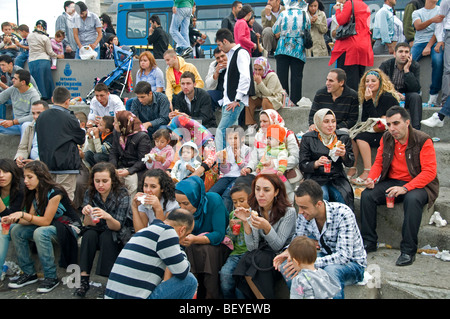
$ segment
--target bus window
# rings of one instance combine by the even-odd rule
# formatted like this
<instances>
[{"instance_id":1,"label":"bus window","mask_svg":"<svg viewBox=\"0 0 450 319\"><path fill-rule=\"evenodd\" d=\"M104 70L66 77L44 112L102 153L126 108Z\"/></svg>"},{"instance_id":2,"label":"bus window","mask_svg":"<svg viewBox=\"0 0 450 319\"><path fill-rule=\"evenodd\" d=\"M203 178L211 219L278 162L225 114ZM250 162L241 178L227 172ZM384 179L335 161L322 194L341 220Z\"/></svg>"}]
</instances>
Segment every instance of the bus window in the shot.
<instances>
[{"instance_id":1,"label":"bus window","mask_svg":"<svg viewBox=\"0 0 450 319\"><path fill-rule=\"evenodd\" d=\"M127 38L142 38L147 37L147 20L148 20L146 11L132 11L127 13Z\"/></svg>"}]
</instances>

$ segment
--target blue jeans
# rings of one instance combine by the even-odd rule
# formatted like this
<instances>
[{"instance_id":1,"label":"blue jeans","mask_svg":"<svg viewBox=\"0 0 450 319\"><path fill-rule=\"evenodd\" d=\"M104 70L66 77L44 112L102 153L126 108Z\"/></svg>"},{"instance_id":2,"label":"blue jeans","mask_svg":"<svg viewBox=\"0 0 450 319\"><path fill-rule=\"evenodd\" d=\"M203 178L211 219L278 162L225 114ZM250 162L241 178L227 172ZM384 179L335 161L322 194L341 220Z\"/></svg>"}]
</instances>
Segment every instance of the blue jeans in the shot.
<instances>
[{"instance_id":1,"label":"blue jeans","mask_svg":"<svg viewBox=\"0 0 450 319\"><path fill-rule=\"evenodd\" d=\"M222 267L220 271L220 283L223 296L224 299L245 299L245 297L239 289L237 289L235 280L233 277L233 273L239 262L243 254L238 255L230 255L227 259L225 263Z\"/></svg>"},{"instance_id":2,"label":"blue jeans","mask_svg":"<svg viewBox=\"0 0 450 319\"><path fill-rule=\"evenodd\" d=\"M322 186L321 187L323 191L323 199L328 201L335 202L339 202L345 204L346 204L344 199L341 194L335 187L330 184L326 184Z\"/></svg>"},{"instance_id":3,"label":"blue jeans","mask_svg":"<svg viewBox=\"0 0 450 319\"><path fill-rule=\"evenodd\" d=\"M14 63L16 65L22 68L24 68L25 62L28 60L29 54L28 50L23 50L25 51L21 51L21 53L15 58Z\"/></svg>"},{"instance_id":4,"label":"blue jeans","mask_svg":"<svg viewBox=\"0 0 450 319\"><path fill-rule=\"evenodd\" d=\"M0 233L0 267L3 266L6 260L7 255L11 238L11 231L16 224L11 224L10 229L10 231L8 235L4 235Z\"/></svg>"},{"instance_id":5,"label":"blue jeans","mask_svg":"<svg viewBox=\"0 0 450 319\"><path fill-rule=\"evenodd\" d=\"M430 90L430 94L438 94L441 89L442 85L442 81L444 65L443 61L444 53L441 48L440 53L435 52L434 47L435 49L436 44L434 44L431 49L432 71ZM418 61L423 57L422 52L428 43L415 43L411 49L412 58L416 61Z\"/></svg>"},{"instance_id":6,"label":"blue jeans","mask_svg":"<svg viewBox=\"0 0 450 319\"><path fill-rule=\"evenodd\" d=\"M17 125L13 125L10 127L6 128L2 126L0 126L0 134L11 135L18 135L22 136L26 128L31 122L24 122L24 123Z\"/></svg>"},{"instance_id":7,"label":"blue jeans","mask_svg":"<svg viewBox=\"0 0 450 319\"><path fill-rule=\"evenodd\" d=\"M222 177L210 188L209 192L214 192L220 195L221 195L223 201L226 208L227 208L227 212L231 212L232 208L233 210L233 205L230 194L231 189L234 185L234 183L237 177Z\"/></svg>"},{"instance_id":8,"label":"blue jeans","mask_svg":"<svg viewBox=\"0 0 450 319\"><path fill-rule=\"evenodd\" d=\"M241 113L245 106L243 102L240 102L240 106L236 106L234 110L226 110L227 105L222 105L222 116L219 124L216 131L216 150L218 151L223 150L226 146L226 129L234 125L238 125L238 121L240 113Z\"/></svg>"},{"instance_id":9,"label":"blue jeans","mask_svg":"<svg viewBox=\"0 0 450 319\"><path fill-rule=\"evenodd\" d=\"M189 36L189 29L190 19L192 12L192 7L185 7L181 8L177 8L177 14L172 15L172 19L170 27L169 32L175 42L176 42L177 48L182 48L184 49L190 47Z\"/></svg>"},{"instance_id":10,"label":"blue jeans","mask_svg":"<svg viewBox=\"0 0 450 319\"><path fill-rule=\"evenodd\" d=\"M349 262L345 264L331 264L323 267L323 271L324 270L338 282L339 282L341 287L341 291L333 299L344 299L344 290L345 286L355 284L362 281L364 277L365 268L361 266L355 262ZM292 280L286 278L285 274L282 272L283 277L286 281L288 287L291 288ZM326 256L321 252L316 255L320 257ZM286 261L281 264L281 269L284 267L287 261Z\"/></svg>"},{"instance_id":11,"label":"blue jeans","mask_svg":"<svg viewBox=\"0 0 450 319\"><path fill-rule=\"evenodd\" d=\"M35 242L39 259L43 268L45 278L57 278L57 270L52 242L57 240L56 226L47 226L23 225L17 224L12 229L10 233L16 251L18 264L21 269L25 274L32 275L36 273L33 259L31 257L29 246L29 241L32 240Z\"/></svg>"},{"instance_id":12,"label":"blue jeans","mask_svg":"<svg viewBox=\"0 0 450 319\"><path fill-rule=\"evenodd\" d=\"M211 98L211 103L212 111L215 112L217 108L218 110L220 107L221 106L217 103L223 98L223 91L217 90L209 90L207 91Z\"/></svg>"},{"instance_id":13,"label":"blue jeans","mask_svg":"<svg viewBox=\"0 0 450 319\"><path fill-rule=\"evenodd\" d=\"M192 299L194 295L197 288L197 279L193 274L189 272L185 279L181 280L174 276L167 280L162 282L153 290L148 299Z\"/></svg>"}]
</instances>

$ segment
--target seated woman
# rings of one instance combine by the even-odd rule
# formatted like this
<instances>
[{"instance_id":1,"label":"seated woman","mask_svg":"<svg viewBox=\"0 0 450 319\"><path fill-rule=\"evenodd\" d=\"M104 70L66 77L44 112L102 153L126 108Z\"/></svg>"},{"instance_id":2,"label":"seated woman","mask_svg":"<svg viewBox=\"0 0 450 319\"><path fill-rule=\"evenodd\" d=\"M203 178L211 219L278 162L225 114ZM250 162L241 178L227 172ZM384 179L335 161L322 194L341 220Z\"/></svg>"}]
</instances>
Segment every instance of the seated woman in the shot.
<instances>
[{"instance_id":1,"label":"seated woman","mask_svg":"<svg viewBox=\"0 0 450 319\"><path fill-rule=\"evenodd\" d=\"M150 225L155 218L164 221L167 214L174 209L179 208L178 203L175 198L175 184L168 174L161 169L153 169L145 172L143 179L143 193L139 192L135 195L131 204L131 207L133 215L133 224L135 232Z\"/></svg>"},{"instance_id":2,"label":"seated woman","mask_svg":"<svg viewBox=\"0 0 450 319\"><path fill-rule=\"evenodd\" d=\"M75 294L83 298L89 289L89 278L94 261L97 249L100 251L97 263L96 275L108 277L116 259L120 251L126 242L126 232L131 225L131 217L130 197L125 187L123 187L116 173L115 168L111 163L103 162L95 164L91 171L89 187L84 197L82 212L84 218L83 222L85 226L83 231L83 235L80 248L80 258L81 282L80 287L76 289Z\"/></svg>"},{"instance_id":3,"label":"seated woman","mask_svg":"<svg viewBox=\"0 0 450 319\"><path fill-rule=\"evenodd\" d=\"M33 240L36 244L37 252L44 274L44 279L39 285L37 292L45 293L53 290L59 283L52 241L57 241L62 250L59 262L59 267L66 267L71 264L77 264L78 258L78 249L77 240L81 225L81 222L64 188L54 182L46 164L37 160L24 165L24 182L26 187L24 193L24 201L20 210L2 218L3 223L17 223L11 230L11 238L15 248L18 264L23 272L17 280L8 284L9 288L20 288L38 281L33 259L30 252L29 241Z\"/></svg>"},{"instance_id":4,"label":"seated woman","mask_svg":"<svg viewBox=\"0 0 450 319\"><path fill-rule=\"evenodd\" d=\"M297 212L288 200L284 184L276 174L261 174L256 177L252 184L252 192L249 197L248 202L252 210L250 217L243 210L235 211L235 215L243 222L245 241L248 251L241 258L233 274L236 280L238 289L248 298L254 298L255 296L259 299L266 298L271 299L275 298L274 288L277 278L282 278L273 267L273 259L290 241L295 231Z\"/></svg>"},{"instance_id":5,"label":"seated woman","mask_svg":"<svg viewBox=\"0 0 450 319\"><path fill-rule=\"evenodd\" d=\"M237 184L242 182L251 185L251 182L256 173L256 167L265 153L267 142L267 128L271 125L276 124L285 127L285 124L283 119L278 112L272 109L269 109L261 111L259 121L260 119L260 128L254 138L254 143L250 157L250 159L246 167L241 170L241 176L234 182ZM285 175L287 175L288 171L296 172L300 175L300 171L298 170L299 156L299 143L293 131L287 129L284 143L288 151L288 162ZM300 179L296 182L295 179L288 178L289 182L285 184L287 194L290 200L294 201L294 190Z\"/></svg>"},{"instance_id":6,"label":"seated woman","mask_svg":"<svg viewBox=\"0 0 450 319\"><path fill-rule=\"evenodd\" d=\"M150 51L143 51L139 56L139 69L136 73L136 83L141 81L145 81L151 84L152 90L154 92L164 92L165 84L163 71L158 67L155 59L153 55Z\"/></svg>"},{"instance_id":7,"label":"seated woman","mask_svg":"<svg viewBox=\"0 0 450 319\"><path fill-rule=\"evenodd\" d=\"M19 168L14 160L5 158L0 160L0 217L2 218L21 210L21 207L24 196L23 181L23 171ZM0 265L4 265L8 251L10 240L11 240L10 233L6 234L0 233ZM9 224L9 228L15 224Z\"/></svg>"},{"instance_id":8,"label":"seated woman","mask_svg":"<svg viewBox=\"0 0 450 319\"><path fill-rule=\"evenodd\" d=\"M396 91L392 83L385 73L379 69L373 69L366 72L363 76L360 83L358 93L362 107L361 122L365 122L370 118L385 118L386 111L392 106L399 103ZM349 169L347 174L350 178L357 174L357 164L358 156L360 153L364 166L364 171L359 177L351 179L351 183L359 186L363 185L368 176L372 163L371 152L371 148L378 148L382 136L384 132L370 132L362 132L356 135L352 141L352 146L355 159L354 166Z\"/></svg>"},{"instance_id":9,"label":"seated woman","mask_svg":"<svg viewBox=\"0 0 450 319\"><path fill-rule=\"evenodd\" d=\"M321 186L324 194L324 199L328 201L335 201L343 203L354 209L354 199L353 190L347 178L344 170L344 166L349 167L353 165L354 159L352 148L352 143L347 132L336 129L336 117L332 110L328 109L319 109L314 116L314 123L316 130L305 133L302 137L302 141L300 145L300 168L305 179L313 179ZM329 171L324 168L328 163L332 166Z\"/></svg>"},{"instance_id":10,"label":"seated woman","mask_svg":"<svg viewBox=\"0 0 450 319\"><path fill-rule=\"evenodd\" d=\"M118 111L115 116L113 138L113 143L110 152L109 162L113 164L117 170L116 172L119 177L124 178L124 183L132 199L137 191L139 183L146 169L145 163L141 160L151 151L151 142L146 130L142 125L141 121L132 113L128 111Z\"/></svg>"},{"instance_id":11,"label":"seated woman","mask_svg":"<svg viewBox=\"0 0 450 319\"><path fill-rule=\"evenodd\" d=\"M186 247L186 253L191 264L191 271L197 278L199 285L197 296L199 298L216 299L220 297L220 289L219 272L231 251L229 247L222 243L225 237L229 216L221 198L217 193L205 192L204 182L197 176L192 176L177 183L175 190L176 199L181 208L185 209L193 214L195 223L192 233L180 241L180 245Z\"/></svg>"},{"instance_id":12,"label":"seated woman","mask_svg":"<svg viewBox=\"0 0 450 319\"><path fill-rule=\"evenodd\" d=\"M257 125L254 118L254 112L256 108L260 107L264 110L269 109L279 110L282 106L283 100L283 88L276 73L271 68L269 62L266 57L258 57L254 62L254 68L253 79L255 83L255 95L250 97L248 107L245 108L245 123L247 126L251 126L256 130Z\"/></svg>"}]
</instances>

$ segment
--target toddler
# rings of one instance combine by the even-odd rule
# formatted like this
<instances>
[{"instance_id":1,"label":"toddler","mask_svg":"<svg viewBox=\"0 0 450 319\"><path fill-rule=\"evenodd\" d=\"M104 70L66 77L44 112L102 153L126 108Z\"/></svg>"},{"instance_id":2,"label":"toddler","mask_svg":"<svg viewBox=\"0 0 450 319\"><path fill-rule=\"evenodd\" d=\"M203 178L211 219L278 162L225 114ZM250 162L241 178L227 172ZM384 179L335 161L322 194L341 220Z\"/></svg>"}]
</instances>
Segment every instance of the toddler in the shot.
<instances>
[{"instance_id":1,"label":"toddler","mask_svg":"<svg viewBox=\"0 0 450 319\"><path fill-rule=\"evenodd\" d=\"M169 168L174 158L174 150L171 144L171 140L170 131L165 128L160 128L151 135L155 143L155 147L146 155L146 162L145 162L147 169L155 169L159 168L165 171Z\"/></svg>"},{"instance_id":2,"label":"toddler","mask_svg":"<svg viewBox=\"0 0 450 319\"><path fill-rule=\"evenodd\" d=\"M171 177L176 181L180 181L187 177L195 171L202 163L196 159L198 155L198 150L197 145L193 142L190 141L183 144L179 151L180 158L174 165L171 172Z\"/></svg>"},{"instance_id":3,"label":"toddler","mask_svg":"<svg viewBox=\"0 0 450 319\"><path fill-rule=\"evenodd\" d=\"M261 173L266 174L277 174L284 183L288 179L283 175L287 168L288 157L289 155L285 145L284 140L286 136L286 129L281 126L277 124L273 124L268 126L267 131L267 145L264 154L259 162L256 167L256 173L259 174Z\"/></svg>"},{"instance_id":4,"label":"toddler","mask_svg":"<svg viewBox=\"0 0 450 319\"><path fill-rule=\"evenodd\" d=\"M289 255L298 274L293 278L290 293L290 299L331 299L341 290L340 285L324 270L320 268L316 269L314 265L317 255L316 242L313 240L305 236L298 236L293 239L288 248Z\"/></svg>"},{"instance_id":5,"label":"toddler","mask_svg":"<svg viewBox=\"0 0 450 319\"><path fill-rule=\"evenodd\" d=\"M25 63L28 59L29 55L29 48L27 40L27 38L29 34L29 28L27 25L23 24L18 27L18 32L22 39L20 42L15 42L16 45L20 48L20 52L18 56L14 59L14 64L22 68L24 68Z\"/></svg>"},{"instance_id":6,"label":"toddler","mask_svg":"<svg viewBox=\"0 0 450 319\"><path fill-rule=\"evenodd\" d=\"M65 32L61 30L59 30L55 33L55 37L51 39L52 48L54 52L58 55L63 55L64 53L64 49L62 41L64 40L65 36ZM51 68L52 70L56 70L56 68L57 58L52 58L52 64Z\"/></svg>"}]
</instances>

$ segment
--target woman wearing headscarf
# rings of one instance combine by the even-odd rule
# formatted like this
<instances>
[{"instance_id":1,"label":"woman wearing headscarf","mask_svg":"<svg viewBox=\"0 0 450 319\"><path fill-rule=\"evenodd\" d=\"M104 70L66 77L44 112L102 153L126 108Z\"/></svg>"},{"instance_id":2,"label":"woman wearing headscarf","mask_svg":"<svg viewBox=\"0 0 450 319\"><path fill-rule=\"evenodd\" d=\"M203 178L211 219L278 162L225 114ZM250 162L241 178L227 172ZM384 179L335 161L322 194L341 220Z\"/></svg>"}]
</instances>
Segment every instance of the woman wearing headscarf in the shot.
<instances>
[{"instance_id":1,"label":"woman wearing headscarf","mask_svg":"<svg viewBox=\"0 0 450 319\"><path fill-rule=\"evenodd\" d=\"M325 108L316 112L314 116L315 130L308 132L302 136L302 141L300 147L300 163L299 165L305 179L310 179L314 180L321 185L324 195L324 199L328 201L334 201L344 203L353 210L354 206L354 199L353 190L346 176L344 166L351 167L354 162L354 157L352 149L352 142L347 132L336 129L336 117L332 110ZM330 164L331 160L331 168L328 173L325 166Z\"/></svg>"},{"instance_id":2,"label":"woman wearing headscarf","mask_svg":"<svg viewBox=\"0 0 450 319\"><path fill-rule=\"evenodd\" d=\"M58 55L53 51L50 39L46 32L47 24L44 20L37 20L34 31L28 35L27 39L29 47L29 56L28 63L30 74L34 78L43 99L46 100L50 100L53 94L53 91L55 87L51 72L51 58L58 58L63 59L64 55Z\"/></svg>"},{"instance_id":3,"label":"woman wearing headscarf","mask_svg":"<svg viewBox=\"0 0 450 319\"><path fill-rule=\"evenodd\" d=\"M303 70L306 59L306 55L303 40L303 34L305 29L311 29L311 24L307 15L302 9L306 7L306 3L302 0L284 0L285 10L281 12L272 28L274 34L280 34L280 35L274 55L277 62L277 72L283 87L290 96L291 101L295 104L302 98L302 86ZM290 71L290 89L289 86L289 69Z\"/></svg>"},{"instance_id":4,"label":"woman wearing headscarf","mask_svg":"<svg viewBox=\"0 0 450 319\"><path fill-rule=\"evenodd\" d=\"M136 193L138 186L146 169L145 162L142 161L146 154L150 153L151 149L151 142L147 132L138 118L132 113L128 111L118 111L115 116L113 138L113 142L110 153L109 161L116 167L118 176L124 178L124 182L132 199Z\"/></svg>"},{"instance_id":5,"label":"woman wearing headscarf","mask_svg":"<svg viewBox=\"0 0 450 319\"><path fill-rule=\"evenodd\" d=\"M186 253L191 266L191 271L197 278L199 285L197 296L200 298L216 299L220 297L220 289L219 272L231 251L229 247L222 243L224 241L229 217L220 195L210 192L206 193L203 181L197 176L192 176L177 183L175 190L176 199L181 208L185 209L192 213L194 217L195 225L192 233L179 243L186 248Z\"/></svg>"},{"instance_id":6,"label":"woman wearing headscarf","mask_svg":"<svg viewBox=\"0 0 450 319\"><path fill-rule=\"evenodd\" d=\"M280 116L278 112L272 109L261 110L259 119L260 121L260 128L256 134L255 134L253 146L249 162L246 167L241 170L241 176L236 180L235 184L243 182L250 186L253 179L254 179L256 167L265 153L267 142L267 129L269 125L276 124L286 128L286 134L284 142L289 154L286 172L290 171L294 169L300 174L298 170L299 156L299 144L294 132L285 127L284 119ZM293 179L288 177L288 183L286 183L286 191L290 200L294 201L294 190L297 182L293 183Z\"/></svg>"},{"instance_id":7,"label":"woman wearing headscarf","mask_svg":"<svg viewBox=\"0 0 450 319\"><path fill-rule=\"evenodd\" d=\"M283 88L277 74L271 68L268 59L264 57L257 57L254 62L254 68L253 77L255 84L255 95L250 97L248 107L245 108L245 123L247 126L251 126L256 130L257 125L254 118L254 112L256 108L260 107L264 110L269 109L273 109L277 110L281 108L283 100Z\"/></svg>"}]
</instances>

